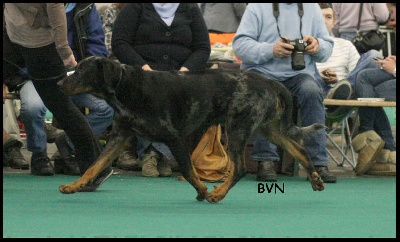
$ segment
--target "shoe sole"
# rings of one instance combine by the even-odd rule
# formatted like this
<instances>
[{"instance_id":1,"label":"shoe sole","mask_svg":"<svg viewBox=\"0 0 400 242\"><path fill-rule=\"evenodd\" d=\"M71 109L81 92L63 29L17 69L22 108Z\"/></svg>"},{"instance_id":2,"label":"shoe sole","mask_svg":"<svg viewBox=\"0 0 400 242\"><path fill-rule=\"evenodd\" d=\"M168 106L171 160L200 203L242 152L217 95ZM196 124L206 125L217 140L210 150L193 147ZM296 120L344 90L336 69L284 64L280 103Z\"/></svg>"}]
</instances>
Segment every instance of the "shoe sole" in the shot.
<instances>
[{"instance_id":1,"label":"shoe sole","mask_svg":"<svg viewBox=\"0 0 400 242\"><path fill-rule=\"evenodd\" d=\"M80 192L93 192L97 190L97 188L99 188L113 173L113 169L111 169L111 171L102 181L97 187L91 187L89 188L85 186L84 188L79 191Z\"/></svg>"},{"instance_id":2,"label":"shoe sole","mask_svg":"<svg viewBox=\"0 0 400 242\"><path fill-rule=\"evenodd\" d=\"M385 144L385 142L382 142L378 148L377 148L375 153L367 163L357 171L355 171L356 175L362 175L364 174L371 168L375 161L376 157L381 151L383 148Z\"/></svg>"}]
</instances>

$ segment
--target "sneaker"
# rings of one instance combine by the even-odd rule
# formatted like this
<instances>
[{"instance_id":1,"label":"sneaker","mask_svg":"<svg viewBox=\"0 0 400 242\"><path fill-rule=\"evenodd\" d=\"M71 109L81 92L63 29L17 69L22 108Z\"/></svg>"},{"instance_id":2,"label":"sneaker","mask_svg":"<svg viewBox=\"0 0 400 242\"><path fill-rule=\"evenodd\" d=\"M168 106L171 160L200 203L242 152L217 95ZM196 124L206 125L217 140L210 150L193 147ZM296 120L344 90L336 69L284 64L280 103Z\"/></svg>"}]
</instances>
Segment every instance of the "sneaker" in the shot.
<instances>
[{"instance_id":1,"label":"sneaker","mask_svg":"<svg viewBox=\"0 0 400 242\"><path fill-rule=\"evenodd\" d=\"M168 162L163 159L160 159L157 165L157 169L159 173L159 176L164 177L170 177L172 174L172 169Z\"/></svg>"},{"instance_id":2,"label":"sneaker","mask_svg":"<svg viewBox=\"0 0 400 242\"><path fill-rule=\"evenodd\" d=\"M159 155L154 151L150 151L150 153L144 155L143 159L142 160L142 176L149 177L158 177L160 174L157 168L157 164L159 159Z\"/></svg>"},{"instance_id":3,"label":"sneaker","mask_svg":"<svg viewBox=\"0 0 400 242\"><path fill-rule=\"evenodd\" d=\"M327 99L331 99L346 100L350 99L352 92L351 84L346 80L340 80L336 85L336 86L329 90L329 91L326 97ZM341 106L328 106L327 108L327 112L330 113L334 111L337 108Z\"/></svg>"},{"instance_id":4,"label":"sneaker","mask_svg":"<svg viewBox=\"0 0 400 242\"><path fill-rule=\"evenodd\" d=\"M351 84L346 80L341 80L331 89L329 91L326 97L328 99L333 99L346 100L350 98L351 97L352 89Z\"/></svg>"},{"instance_id":5,"label":"sneaker","mask_svg":"<svg viewBox=\"0 0 400 242\"><path fill-rule=\"evenodd\" d=\"M80 192L92 192L94 191L104 183L113 173L113 169L109 168L108 168L97 176L93 182L88 184L82 189L81 188Z\"/></svg>"},{"instance_id":6,"label":"sneaker","mask_svg":"<svg viewBox=\"0 0 400 242\"><path fill-rule=\"evenodd\" d=\"M259 161L258 163L257 174L256 180L261 181L276 182L277 180L277 175L275 171L274 162L270 161L262 161L264 162Z\"/></svg>"},{"instance_id":7,"label":"sneaker","mask_svg":"<svg viewBox=\"0 0 400 242\"><path fill-rule=\"evenodd\" d=\"M127 170L137 170L139 167L139 162L137 159L136 155L132 154L134 153L130 151L125 151L120 154L116 163L116 167L120 169Z\"/></svg>"},{"instance_id":8,"label":"sneaker","mask_svg":"<svg viewBox=\"0 0 400 242\"><path fill-rule=\"evenodd\" d=\"M334 175L331 174L328 168L329 167L323 166L316 166L315 168L318 173L323 181L325 182L323 183L336 183L337 179Z\"/></svg>"},{"instance_id":9,"label":"sneaker","mask_svg":"<svg viewBox=\"0 0 400 242\"><path fill-rule=\"evenodd\" d=\"M29 168L29 164L25 159L21 152L20 147L14 146L8 149L8 164L11 168L16 169L28 170Z\"/></svg>"},{"instance_id":10,"label":"sneaker","mask_svg":"<svg viewBox=\"0 0 400 242\"><path fill-rule=\"evenodd\" d=\"M31 163L31 174L35 175L46 176L50 176L54 175L54 168L50 161L50 160L47 156L37 155L34 153L32 154Z\"/></svg>"},{"instance_id":11,"label":"sneaker","mask_svg":"<svg viewBox=\"0 0 400 242\"><path fill-rule=\"evenodd\" d=\"M46 123L44 124L44 128L47 138L47 143L54 143L57 138L62 134L65 133L63 130L59 129L48 123Z\"/></svg>"}]
</instances>

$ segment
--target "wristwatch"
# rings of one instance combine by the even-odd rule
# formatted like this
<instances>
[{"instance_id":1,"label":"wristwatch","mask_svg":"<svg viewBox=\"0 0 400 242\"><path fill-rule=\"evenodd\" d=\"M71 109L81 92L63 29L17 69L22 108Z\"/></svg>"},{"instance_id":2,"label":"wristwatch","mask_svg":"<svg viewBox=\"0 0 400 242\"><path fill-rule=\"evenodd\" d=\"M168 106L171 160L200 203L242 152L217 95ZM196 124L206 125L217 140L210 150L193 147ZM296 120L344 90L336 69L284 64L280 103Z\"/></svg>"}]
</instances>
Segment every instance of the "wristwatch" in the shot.
<instances>
[{"instance_id":1,"label":"wristwatch","mask_svg":"<svg viewBox=\"0 0 400 242\"><path fill-rule=\"evenodd\" d=\"M395 68L392 73L393 76L396 77L396 68Z\"/></svg>"}]
</instances>

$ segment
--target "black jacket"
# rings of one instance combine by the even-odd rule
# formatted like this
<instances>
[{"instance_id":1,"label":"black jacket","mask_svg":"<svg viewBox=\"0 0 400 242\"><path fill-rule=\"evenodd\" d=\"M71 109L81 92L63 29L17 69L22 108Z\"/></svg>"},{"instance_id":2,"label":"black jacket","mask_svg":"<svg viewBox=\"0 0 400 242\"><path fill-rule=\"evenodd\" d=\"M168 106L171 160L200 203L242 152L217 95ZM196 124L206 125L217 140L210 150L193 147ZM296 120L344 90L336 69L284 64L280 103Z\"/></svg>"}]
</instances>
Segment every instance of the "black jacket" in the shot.
<instances>
[{"instance_id":1,"label":"black jacket","mask_svg":"<svg viewBox=\"0 0 400 242\"><path fill-rule=\"evenodd\" d=\"M113 52L121 63L125 64L142 66L147 64L154 70L178 70L183 66L191 70L199 70L205 68L211 51L208 31L206 25L199 8L196 3L180 3L171 26L167 26L159 16L151 3L133 3L131 4L125 4L115 20L112 37L112 48Z\"/></svg>"}]
</instances>

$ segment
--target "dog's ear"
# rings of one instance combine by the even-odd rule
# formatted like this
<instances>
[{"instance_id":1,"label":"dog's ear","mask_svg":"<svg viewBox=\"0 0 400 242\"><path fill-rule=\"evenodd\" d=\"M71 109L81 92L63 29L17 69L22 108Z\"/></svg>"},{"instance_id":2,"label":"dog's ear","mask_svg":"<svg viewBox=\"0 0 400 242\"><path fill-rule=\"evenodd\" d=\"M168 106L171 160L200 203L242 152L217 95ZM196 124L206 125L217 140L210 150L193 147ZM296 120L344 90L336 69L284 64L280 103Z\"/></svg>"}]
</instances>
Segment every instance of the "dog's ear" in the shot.
<instances>
[{"instance_id":1,"label":"dog's ear","mask_svg":"<svg viewBox=\"0 0 400 242\"><path fill-rule=\"evenodd\" d=\"M113 93L114 91L114 87L118 84L120 76L120 72L121 72L119 63L117 63L117 62L104 57L100 57L96 60L97 62L97 67L98 73L97 77L100 83L106 86L109 93Z\"/></svg>"}]
</instances>

